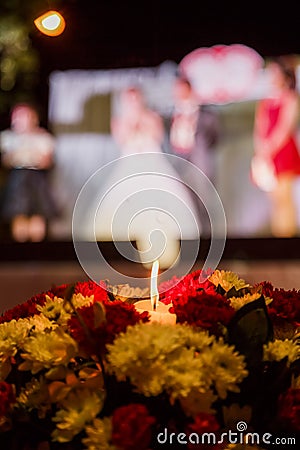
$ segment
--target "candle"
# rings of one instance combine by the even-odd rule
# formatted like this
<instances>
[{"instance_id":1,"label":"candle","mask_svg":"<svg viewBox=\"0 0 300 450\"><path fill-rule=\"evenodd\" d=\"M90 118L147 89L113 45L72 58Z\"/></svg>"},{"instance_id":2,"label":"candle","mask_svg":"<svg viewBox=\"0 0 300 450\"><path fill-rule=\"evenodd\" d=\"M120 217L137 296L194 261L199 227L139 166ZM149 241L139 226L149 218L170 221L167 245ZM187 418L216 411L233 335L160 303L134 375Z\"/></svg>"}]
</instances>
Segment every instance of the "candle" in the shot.
<instances>
[{"instance_id":1,"label":"candle","mask_svg":"<svg viewBox=\"0 0 300 450\"><path fill-rule=\"evenodd\" d=\"M157 280L159 268L159 261L157 260L153 262L151 274L150 289L150 296L152 308L152 310L156 310L158 305L159 295L157 283Z\"/></svg>"},{"instance_id":2,"label":"candle","mask_svg":"<svg viewBox=\"0 0 300 450\"><path fill-rule=\"evenodd\" d=\"M172 324L172 325L176 323L176 315L169 312L169 309L171 305L166 305L161 302L158 302L157 305L156 310L152 310L152 307L151 300L143 300L135 303L134 306L136 307L137 311L141 313L147 311L149 314L150 318L150 322L157 322L165 324Z\"/></svg>"},{"instance_id":3,"label":"candle","mask_svg":"<svg viewBox=\"0 0 300 450\"><path fill-rule=\"evenodd\" d=\"M150 322L157 322L165 324L172 324L172 325L176 323L176 315L169 312L169 308L173 305L166 305L159 301L159 294L157 284L157 279L159 267L159 263L156 259L152 266L150 288L150 299L142 300L135 303L134 305L139 312L143 312L148 311L150 318Z\"/></svg>"}]
</instances>

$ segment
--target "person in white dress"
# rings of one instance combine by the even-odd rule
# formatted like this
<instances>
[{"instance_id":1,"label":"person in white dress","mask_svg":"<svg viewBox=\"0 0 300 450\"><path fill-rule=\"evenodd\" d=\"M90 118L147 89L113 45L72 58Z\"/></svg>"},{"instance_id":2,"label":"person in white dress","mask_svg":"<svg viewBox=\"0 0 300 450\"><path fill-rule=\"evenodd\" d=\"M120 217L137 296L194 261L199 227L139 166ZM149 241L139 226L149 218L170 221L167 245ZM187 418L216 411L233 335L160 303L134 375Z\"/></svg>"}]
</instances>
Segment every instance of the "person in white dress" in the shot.
<instances>
[{"instance_id":1,"label":"person in white dress","mask_svg":"<svg viewBox=\"0 0 300 450\"><path fill-rule=\"evenodd\" d=\"M121 157L111 163L111 169L103 190L93 199L91 211L95 212L94 221L95 236L97 241L111 240L116 241L135 241L140 257L141 262L147 267L151 266L153 261L158 259L161 268L167 268L175 264L180 256L180 239L199 239L199 232L197 218L197 212L188 188L182 182L162 148L165 132L162 119L158 113L148 108L141 90L135 87L129 87L120 94L119 108L112 118L111 123L112 135L119 147Z\"/></svg>"}]
</instances>

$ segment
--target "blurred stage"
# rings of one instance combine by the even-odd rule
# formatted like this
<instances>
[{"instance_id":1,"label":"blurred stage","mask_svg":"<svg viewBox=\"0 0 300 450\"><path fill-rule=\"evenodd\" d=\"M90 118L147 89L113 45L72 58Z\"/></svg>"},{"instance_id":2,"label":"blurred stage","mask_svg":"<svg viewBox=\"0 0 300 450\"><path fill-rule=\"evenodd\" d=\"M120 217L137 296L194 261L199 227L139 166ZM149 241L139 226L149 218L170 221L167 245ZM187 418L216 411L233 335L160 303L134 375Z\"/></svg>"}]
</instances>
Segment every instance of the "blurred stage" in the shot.
<instances>
[{"instance_id":1,"label":"blurred stage","mask_svg":"<svg viewBox=\"0 0 300 450\"><path fill-rule=\"evenodd\" d=\"M72 242L58 242L28 243L20 244L6 241L1 243L0 266L0 274L1 298L0 313L40 292L48 290L51 286L85 280L89 278L78 261ZM300 289L300 238L288 239L259 238L255 239L227 239L222 259L218 266L219 269L230 270L235 272L251 284L265 280L270 282L276 287L288 289ZM148 283L149 272L141 264L128 262L119 255L112 242L103 242L98 244L104 258L108 265L99 263L99 281L103 279L109 280L112 284L120 284L123 274L141 279L141 287L144 287L143 283ZM202 240L198 257L190 271L202 268L203 263L210 245L209 241ZM182 270L183 259L173 270L174 275L183 275Z\"/></svg>"},{"instance_id":2,"label":"blurred stage","mask_svg":"<svg viewBox=\"0 0 300 450\"><path fill-rule=\"evenodd\" d=\"M118 113L119 95L124 87L133 84L141 87L148 106L158 112L166 124L170 119L174 103L172 87L179 67L174 61L167 60L155 67L126 68L106 70L69 70L52 72L49 78L49 125L57 139L56 162L52 175L53 194L62 213L60 217L52 221L50 231L52 240L69 240L71 233L71 223L74 205L83 185L98 171L104 179L104 167L121 156L120 148L112 137L110 127L111 117ZM233 82L232 78L237 66L232 69L233 59L228 67L231 69L230 76L220 78L223 84L228 77L231 81L230 88L222 85L221 91L228 91L229 98L222 101L207 101L206 105L219 119L220 130L218 140L210 152L211 163L214 168L213 183L223 204L227 222L227 236L231 238L245 238L266 237L271 235L269 227L270 204L268 194L260 190L253 182L250 175L250 168L253 155L253 131L254 117L257 99L268 92L268 70L260 70L248 86L246 93L233 101L230 96L230 90L244 80L245 72ZM294 191L299 232L300 237L300 178L294 185ZM166 138L162 148L165 153L170 153L166 129ZM95 197L101 192L102 186L97 184L93 193ZM219 78L211 76L203 83L206 87L209 79L215 80ZM208 92L219 92L218 84ZM216 67L212 66L208 73L215 73ZM225 64L220 73L225 73L228 68ZM204 75L197 70L197 79ZM182 179L182 172L177 173ZM300 65L298 74L300 82Z\"/></svg>"}]
</instances>

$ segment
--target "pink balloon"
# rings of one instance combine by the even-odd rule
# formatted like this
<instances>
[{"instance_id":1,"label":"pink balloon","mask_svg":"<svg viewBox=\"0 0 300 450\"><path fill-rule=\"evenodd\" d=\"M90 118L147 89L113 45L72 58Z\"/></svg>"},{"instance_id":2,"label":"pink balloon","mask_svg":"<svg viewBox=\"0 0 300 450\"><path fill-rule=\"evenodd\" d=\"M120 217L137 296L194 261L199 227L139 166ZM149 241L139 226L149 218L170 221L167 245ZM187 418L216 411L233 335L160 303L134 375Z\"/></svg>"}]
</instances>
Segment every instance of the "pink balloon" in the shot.
<instances>
[{"instance_id":1,"label":"pink balloon","mask_svg":"<svg viewBox=\"0 0 300 450\"><path fill-rule=\"evenodd\" d=\"M241 44L234 44L232 45L217 45L210 47L199 48L186 55L179 64L180 71L192 84L200 101L204 103L210 103L219 104L242 100L246 98L253 88L264 62L262 57L253 49Z\"/></svg>"}]
</instances>

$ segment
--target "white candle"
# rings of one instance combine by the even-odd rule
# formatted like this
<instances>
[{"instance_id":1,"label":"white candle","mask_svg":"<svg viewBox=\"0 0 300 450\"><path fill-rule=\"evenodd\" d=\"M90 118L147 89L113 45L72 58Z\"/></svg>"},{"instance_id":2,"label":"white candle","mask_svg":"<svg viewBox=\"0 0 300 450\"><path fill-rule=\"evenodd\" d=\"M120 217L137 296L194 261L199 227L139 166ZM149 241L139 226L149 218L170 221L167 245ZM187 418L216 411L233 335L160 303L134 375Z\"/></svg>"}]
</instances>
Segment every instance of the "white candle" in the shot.
<instances>
[{"instance_id":1,"label":"white candle","mask_svg":"<svg viewBox=\"0 0 300 450\"><path fill-rule=\"evenodd\" d=\"M169 312L169 310L172 305L166 305L159 301L159 294L157 284L157 279L159 267L158 261L155 261L152 266L151 276L150 293L150 299L138 301L134 305L139 312L143 312L148 311L150 318L150 322L157 322L167 324L176 324L176 315Z\"/></svg>"},{"instance_id":2,"label":"white candle","mask_svg":"<svg viewBox=\"0 0 300 450\"><path fill-rule=\"evenodd\" d=\"M153 263L151 272L150 289L150 296L151 300L152 310L156 310L156 309L158 305L159 295L157 283L158 272L159 270L159 261L157 260Z\"/></svg>"},{"instance_id":3,"label":"white candle","mask_svg":"<svg viewBox=\"0 0 300 450\"><path fill-rule=\"evenodd\" d=\"M141 313L147 311L150 317L150 322L157 322L167 324L176 324L176 315L169 312L169 308L173 305L166 305L161 302L157 302L156 310L153 310L151 300L142 300L135 303L134 306L136 307L137 311Z\"/></svg>"}]
</instances>

